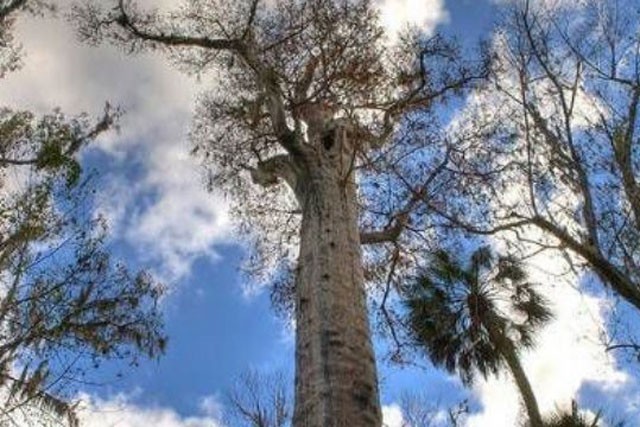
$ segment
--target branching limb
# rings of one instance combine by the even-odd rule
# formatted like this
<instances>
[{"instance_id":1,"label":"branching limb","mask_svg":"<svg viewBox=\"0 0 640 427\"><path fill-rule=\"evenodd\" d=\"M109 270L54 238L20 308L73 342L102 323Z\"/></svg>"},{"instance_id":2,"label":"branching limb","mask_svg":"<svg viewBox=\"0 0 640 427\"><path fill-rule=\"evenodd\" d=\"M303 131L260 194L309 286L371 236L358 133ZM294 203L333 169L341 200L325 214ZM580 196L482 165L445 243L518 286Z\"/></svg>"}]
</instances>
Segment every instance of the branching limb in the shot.
<instances>
[{"instance_id":1,"label":"branching limb","mask_svg":"<svg viewBox=\"0 0 640 427\"><path fill-rule=\"evenodd\" d=\"M118 0L116 15L99 21L96 25L98 29L115 25L124 30L128 36L119 42L130 43L137 41L168 47L193 47L218 51L226 51L236 56L253 71L258 88L264 95L274 133L283 148L291 154L296 155L300 153L300 146L295 134L287 125L287 115L285 111L284 98L278 79L277 74L260 59L257 53L260 49L252 38L250 28L257 12L258 1L254 1L250 10L251 15L243 34L236 38L225 37L221 38L213 38L173 33L166 33L158 29L149 29L140 24L140 20L127 11L123 0Z\"/></svg>"},{"instance_id":2,"label":"branching limb","mask_svg":"<svg viewBox=\"0 0 640 427\"><path fill-rule=\"evenodd\" d=\"M294 97L297 104L301 104L306 100L308 92L312 84L315 72L320 62L320 58L317 56L312 56L308 61L305 66L303 74L300 80L296 84Z\"/></svg>"},{"instance_id":3,"label":"branching limb","mask_svg":"<svg viewBox=\"0 0 640 427\"><path fill-rule=\"evenodd\" d=\"M410 216L418 204L428 201L429 188L433 182L445 169L450 160L451 149L448 149L444 158L427 177L421 185L416 188L409 183L398 173L397 174L407 187L411 193L410 197L403 208L397 213L391 216L392 220L384 229L377 231L361 231L360 238L362 244L366 244L395 243L410 222Z\"/></svg>"},{"instance_id":4,"label":"branching limb","mask_svg":"<svg viewBox=\"0 0 640 427\"><path fill-rule=\"evenodd\" d=\"M387 307L387 303L390 293L391 287L398 263L400 259L400 248L396 245L393 252L390 269L387 278L383 298L380 304L380 309L382 312L393 339L396 348L395 349L392 355L392 360L399 361L401 360L402 354L401 356L403 346L396 330L396 326L394 320Z\"/></svg>"},{"instance_id":5,"label":"branching limb","mask_svg":"<svg viewBox=\"0 0 640 427\"><path fill-rule=\"evenodd\" d=\"M134 39L161 44L167 46L188 46L219 50L237 51L240 46L240 40L236 39L218 38L214 39L205 37L188 36L176 34L166 34L163 32L152 32L140 27L127 11L124 5L124 0L118 0L117 15L114 19L101 22L103 26L115 23L127 32Z\"/></svg>"},{"instance_id":6,"label":"branching limb","mask_svg":"<svg viewBox=\"0 0 640 427\"><path fill-rule=\"evenodd\" d=\"M76 154L81 147L94 139L111 128L114 124L120 114L118 110L114 110L107 102L103 116L100 119L88 132L78 135L72 135L70 140L66 141L62 140L58 142L65 147L60 154L65 157L70 157ZM38 156L30 158L17 158L7 157L0 155L0 168L11 166L20 166L37 165L41 163L42 159Z\"/></svg>"},{"instance_id":7,"label":"branching limb","mask_svg":"<svg viewBox=\"0 0 640 427\"><path fill-rule=\"evenodd\" d=\"M634 214L635 224L638 229L640 229L640 186L637 180L634 172L633 159L633 148L637 124L638 112L638 106L640 102L640 85L633 88L626 117L626 128L621 131L616 129L609 135L615 155L615 159L618 165L622 177L623 187Z\"/></svg>"},{"instance_id":8,"label":"branching limb","mask_svg":"<svg viewBox=\"0 0 640 427\"><path fill-rule=\"evenodd\" d=\"M596 250L590 245L585 245L574 238L565 230L553 223L541 217L534 217L532 223L543 230L548 232L558 239L570 249L579 255L588 262L592 267L605 281L631 304L640 309L640 288L637 284L632 282L629 277L619 270L612 262L601 255L600 251Z\"/></svg>"},{"instance_id":9,"label":"branching limb","mask_svg":"<svg viewBox=\"0 0 640 427\"><path fill-rule=\"evenodd\" d=\"M408 220L408 215L405 213L395 216L395 220L390 225L379 231L364 231L360 233L360 240L362 245L396 242L403 231L404 230Z\"/></svg>"},{"instance_id":10,"label":"branching limb","mask_svg":"<svg viewBox=\"0 0 640 427\"><path fill-rule=\"evenodd\" d=\"M258 162L256 168L250 169L251 176L254 183L258 184L264 187L268 187L279 184L281 179L285 181L291 188L295 190L297 183L297 173L290 156L288 155L277 155L263 161Z\"/></svg>"},{"instance_id":11,"label":"branching limb","mask_svg":"<svg viewBox=\"0 0 640 427\"><path fill-rule=\"evenodd\" d=\"M252 26L255 20L258 5L260 1L261 0L253 0L251 6L249 10L249 14L242 37L242 39L246 39L249 35Z\"/></svg>"}]
</instances>

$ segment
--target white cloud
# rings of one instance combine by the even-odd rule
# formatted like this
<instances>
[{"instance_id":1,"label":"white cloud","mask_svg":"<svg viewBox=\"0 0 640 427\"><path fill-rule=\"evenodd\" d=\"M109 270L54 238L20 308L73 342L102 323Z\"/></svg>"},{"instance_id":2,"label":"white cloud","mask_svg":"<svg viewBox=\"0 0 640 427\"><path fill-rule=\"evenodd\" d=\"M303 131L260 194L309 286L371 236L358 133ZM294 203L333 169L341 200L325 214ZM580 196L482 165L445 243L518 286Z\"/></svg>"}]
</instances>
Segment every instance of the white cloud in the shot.
<instances>
[{"instance_id":1,"label":"white cloud","mask_svg":"<svg viewBox=\"0 0 640 427\"><path fill-rule=\"evenodd\" d=\"M402 411L399 405L395 404L387 405L382 407L383 423L384 427L405 427Z\"/></svg>"},{"instance_id":2,"label":"white cloud","mask_svg":"<svg viewBox=\"0 0 640 427\"><path fill-rule=\"evenodd\" d=\"M572 398L577 398L581 387L589 381L609 394L621 394L635 380L617 366L615 359L606 353L600 340L602 336L609 303L605 299L587 295L577 290L570 279L558 279L564 267L560 259L546 255L535 258L531 276L532 281L541 284L541 290L552 300L555 320L538 335L538 344L535 351L524 355L523 364L543 414L551 412L558 408L568 409ZM506 373L498 378L492 378L487 381L479 381L474 389L483 406L483 411L469 418L468 427L511 427L516 425L521 409L519 394L510 376ZM619 396L625 399L635 396Z\"/></svg>"},{"instance_id":3,"label":"white cloud","mask_svg":"<svg viewBox=\"0 0 640 427\"><path fill-rule=\"evenodd\" d=\"M216 395L209 395L202 398L199 405L200 411L205 415L212 418L218 419L222 419L223 415L223 406L218 396Z\"/></svg>"},{"instance_id":4,"label":"white cloud","mask_svg":"<svg viewBox=\"0 0 640 427\"><path fill-rule=\"evenodd\" d=\"M127 395L119 395L109 400L104 400L88 396L83 396L79 411L80 424L84 427L209 427L220 427L224 426L217 416L205 412L197 416L183 417L170 408L162 407L143 407L130 403Z\"/></svg>"},{"instance_id":5,"label":"white cloud","mask_svg":"<svg viewBox=\"0 0 640 427\"><path fill-rule=\"evenodd\" d=\"M143 251L147 252L146 260L162 262L162 270L174 278L179 278L188 274L194 260L201 256L216 257L212 244L226 240L229 226L224 200L207 193L202 182L198 178L197 169L183 144L176 143L159 150L153 150L148 160L148 173L141 185L143 189L153 189L158 195L150 207L133 216L125 235L128 241L133 242Z\"/></svg>"},{"instance_id":6,"label":"white cloud","mask_svg":"<svg viewBox=\"0 0 640 427\"><path fill-rule=\"evenodd\" d=\"M132 244L145 262L153 262L162 278L173 282L188 274L194 260L202 256L214 257L214 244L225 240L229 226L226 215L226 204L221 198L209 194L201 181L201 171L196 160L189 155L187 132L198 88L197 83L174 70L160 56L129 57L113 49L82 46L76 41L68 24L61 20L45 19L28 19L19 25L17 38L23 43L27 54L24 68L0 82L3 88L0 101L4 105L46 112L57 106L70 115L85 111L98 115L106 100L125 109L119 134L112 133L99 141L96 146L130 168L133 159L138 162L137 181L104 171L108 180L107 190L99 195L100 206L116 233ZM139 203L145 196L150 202L144 205Z\"/></svg>"},{"instance_id":7,"label":"white cloud","mask_svg":"<svg viewBox=\"0 0 640 427\"><path fill-rule=\"evenodd\" d=\"M176 413L173 409L164 407L144 407L136 405L130 402L130 397L124 394L120 394L106 400L86 395L81 396L81 402L79 412L82 427L146 427L150 426L159 427L226 427L221 421L223 408L216 395L206 396L201 399L199 407L201 413L197 416L183 417ZM382 407L383 419L383 426L388 427L405 427L404 421L400 407L396 403Z\"/></svg>"},{"instance_id":8,"label":"white cloud","mask_svg":"<svg viewBox=\"0 0 640 427\"><path fill-rule=\"evenodd\" d=\"M432 34L438 25L448 21L449 17L443 0L381 0L378 2L381 13L382 23L392 38L408 25L412 26L416 26L427 34Z\"/></svg>"}]
</instances>

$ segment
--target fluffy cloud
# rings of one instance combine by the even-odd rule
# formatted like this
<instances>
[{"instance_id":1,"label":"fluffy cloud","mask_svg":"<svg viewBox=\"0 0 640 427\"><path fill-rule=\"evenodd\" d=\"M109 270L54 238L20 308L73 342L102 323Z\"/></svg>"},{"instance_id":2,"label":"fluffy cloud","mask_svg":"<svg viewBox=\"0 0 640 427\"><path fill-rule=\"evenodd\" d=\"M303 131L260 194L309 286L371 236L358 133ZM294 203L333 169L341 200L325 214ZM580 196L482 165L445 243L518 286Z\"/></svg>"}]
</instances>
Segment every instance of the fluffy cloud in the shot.
<instances>
[{"instance_id":1,"label":"fluffy cloud","mask_svg":"<svg viewBox=\"0 0 640 427\"><path fill-rule=\"evenodd\" d=\"M531 277L534 282L541 284L542 291L551 299L555 316L554 322L540 332L536 350L523 356L523 364L533 388L543 415L559 408L569 409L571 400L578 397L584 385L592 384L611 395L618 395L621 400L638 399L639 396L625 394L637 382L620 368L613 357L605 352L602 341L609 305L607 299L585 294L575 287L575 281L566 277L565 265L561 259L547 255L534 258ZM521 409L519 394L510 376L506 373L500 377L478 382L474 390L483 406L483 411L469 418L468 427L510 427L516 425Z\"/></svg>"},{"instance_id":2,"label":"fluffy cloud","mask_svg":"<svg viewBox=\"0 0 640 427\"><path fill-rule=\"evenodd\" d=\"M28 108L43 112L58 106L70 115L85 111L98 115L106 100L125 109L119 134L112 133L98 142L97 147L109 156L109 165L117 166L117 171L100 170L106 190L99 195L100 210L104 212L117 236L125 239L135 248L145 262L152 262L165 280L174 281L188 274L193 261L202 256L215 256L213 245L226 239L228 227L225 201L208 193L201 181L200 168L190 155L186 136L197 90L197 83L170 68L163 59L156 56L127 57L122 53L106 48L97 49L83 46L76 42L69 26L62 21L46 19L28 19L18 26L18 36L25 48L24 68L1 82L3 89L0 102L16 108Z\"/></svg>"},{"instance_id":3,"label":"fluffy cloud","mask_svg":"<svg viewBox=\"0 0 640 427\"><path fill-rule=\"evenodd\" d=\"M109 400L103 400L83 395L79 413L80 422L83 427L146 427L150 426L159 427L225 427L216 415L205 411L200 415L196 416L184 417L176 413L173 409L161 407L142 407L131 403L126 395L119 395Z\"/></svg>"},{"instance_id":4,"label":"fluffy cloud","mask_svg":"<svg viewBox=\"0 0 640 427\"><path fill-rule=\"evenodd\" d=\"M82 397L82 401L79 413L82 427L146 427L150 426L159 427L226 427L221 421L222 415L222 406L215 396L205 396L200 403L200 416L182 417L170 408L158 407L142 407L131 403L128 396L121 394L111 399L103 400L86 395ZM397 404L382 407L383 417L383 426L388 427L405 427L401 409Z\"/></svg>"},{"instance_id":5,"label":"fluffy cloud","mask_svg":"<svg viewBox=\"0 0 640 427\"><path fill-rule=\"evenodd\" d=\"M405 427L402 411L400 407L396 404L392 404L390 405L386 405L382 407L383 423L384 427Z\"/></svg>"},{"instance_id":6,"label":"fluffy cloud","mask_svg":"<svg viewBox=\"0 0 640 427\"><path fill-rule=\"evenodd\" d=\"M209 395L204 397L200 401L199 408L202 413L203 414L211 418L222 419L223 415L223 406L218 396L216 395Z\"/></svg>"},{"instance_id":7,"label":"fluffy cloud","mask_svg":"<svg viewBox=\"0 0 640 427\"><path fill-rule=\"evenodd\" d=\"M448 13L445 7L444 0L380 0L379 4L383 24L392 38L407 25L417 26L427 34L433 33L438 25L448 21Z\"/></svg>"}]
</instances>

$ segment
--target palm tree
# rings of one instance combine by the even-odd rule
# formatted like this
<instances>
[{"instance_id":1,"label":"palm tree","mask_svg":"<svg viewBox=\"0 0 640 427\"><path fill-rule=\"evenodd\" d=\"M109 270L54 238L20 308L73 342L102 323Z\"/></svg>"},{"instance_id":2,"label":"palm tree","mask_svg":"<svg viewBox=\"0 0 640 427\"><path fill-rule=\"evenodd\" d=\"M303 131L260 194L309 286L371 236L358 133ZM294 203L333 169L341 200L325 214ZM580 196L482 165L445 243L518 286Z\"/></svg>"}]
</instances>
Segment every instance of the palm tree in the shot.
<instances>
[{"instance_id":1,"label":"palm tree","mask_svg":"<svg viewBox=\"0 0 640 427\"><path fill-rule=\"evenodd\" d=\"M598 427L601 414L600 412L597 413L593 420L589 421L586 417L579 412L577 402L574 400L571 405L571 411L569 412L560 410L548 417L544 424L544 427Z\"/></svg>"},{"instance_id":2,"label":"palm tree","mask_svg":"<svg viewBox=\"0 0 640 427\"><path fill-rule=\"evenodd\" d=\"M408 327L416 345L424 350L435 365L443 367L449 371L458 373L465 384L470 384L476 371L485 378L491 374L496 374L506 365L509 369L523 398L531 427L544 427L533 391L519 360L519 352L523 349L534 347L534 332L553 317L546 299L535 290L535 285L527 281L527 275L520 264L511 257L495 257L489 247L483 246L473 253L467 265L463 265L443 250L436 251L429 265L407 289L405 304L408 310Z\"/></svg>"}]
</instances>

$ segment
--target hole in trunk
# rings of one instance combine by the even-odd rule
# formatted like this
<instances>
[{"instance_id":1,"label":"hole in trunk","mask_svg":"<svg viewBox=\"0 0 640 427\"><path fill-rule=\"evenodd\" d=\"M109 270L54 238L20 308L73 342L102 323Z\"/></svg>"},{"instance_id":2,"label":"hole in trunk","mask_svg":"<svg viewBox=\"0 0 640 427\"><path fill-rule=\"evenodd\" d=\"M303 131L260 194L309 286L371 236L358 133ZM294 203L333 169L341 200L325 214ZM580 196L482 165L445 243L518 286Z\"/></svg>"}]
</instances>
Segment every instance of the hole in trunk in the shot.
<instances>
[{"instance_id":1,"label":"hole in trunk","mask_svg":"<svg viewBox=\"0 0 640 427\"><path fill-rule=\"evenodd\" d=\"M330 130L331 131L326 131L322 137L322 143L326 150L330 150L333 147L334 143L334 132Z\"/></svg>"}]
</instances>

